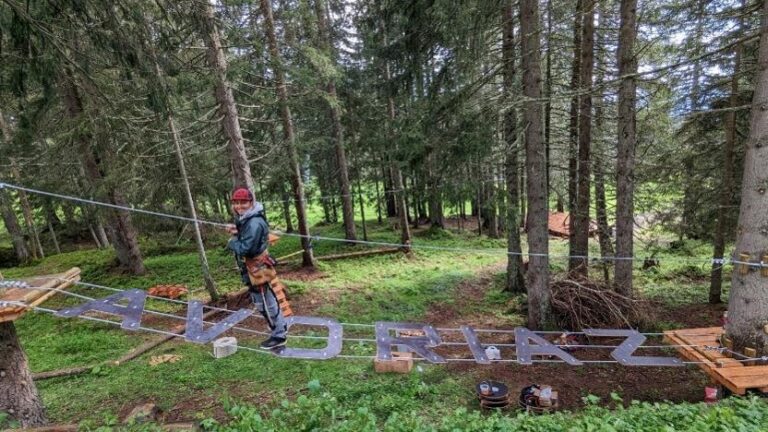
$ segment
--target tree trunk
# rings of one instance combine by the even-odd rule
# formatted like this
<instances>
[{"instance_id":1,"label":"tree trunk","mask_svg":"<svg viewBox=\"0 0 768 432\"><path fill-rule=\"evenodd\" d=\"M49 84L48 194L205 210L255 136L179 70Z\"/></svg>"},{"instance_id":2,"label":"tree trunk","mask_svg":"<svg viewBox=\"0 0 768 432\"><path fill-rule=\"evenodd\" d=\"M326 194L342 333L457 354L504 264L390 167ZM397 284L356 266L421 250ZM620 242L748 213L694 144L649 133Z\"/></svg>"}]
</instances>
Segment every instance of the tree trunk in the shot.
<instances>
[{"instance_id":1,"label":"tree trunk","mask_svg":"<svg viewBox=\"0 0 768 432\"><path fill-rule=\"evenodd\" d=\"M137 233L131 221L130 215L126 210L107 210L109 229L120 265L131 273L139 275L146 273L137 239ZM89 132L81 132L74 137L81 157L85 174L92 187L99 187L103 186L105 174L102 169L102 158L91 143L92 139ZM78 121L84 115L82 103L77 87L70 71L65 71L60 83L67 115L73 120ZM106 201L114 205L125 206L126 202L120 193L110 184L104 194Z\"/></svg>"},{"instance_id":2,"label":"tree trunk","mask_svg":"<svg viewBox=\"0 0 768 432\"><path fill-rule=\"evenodd\" d=\"M107 248L111 246L109 239L103 224L98 216L95 216L96 229L96 233L98 237L100 244L100 248Z\"/></svg>"},{"instance_id":3,"label":"tree trunk","mask_svg":"<svg viewBox=\"0 0 768 432\"><path fill-rule=\"evenodd\" d=\"M357 191L361 217L361 225L363 232L363 240L368 241L367 229L367 225L365 211L365 203L362 188L361 182L362 172L362 168L359 163L355 157L354 164L358 166L357 177Z\"/></svg>"},{"instance_id":4,"label":"tree trunk","mask_svg":"<svg viewBox=\"0 0 768 432\"><path fill-rule=\"evenodd\" d=\"M392 173L392 168L391 163L389 163L382 161L382 168L381 168L384 185L384 191L386 210L386 215L388 218L397 216L397 205L395 199L395 194L394 190L395 188Z\"/></svg>"},{"instance_id":5,"label":"tree trunk","mask_svg":"<svg viewBox=\"0 0 768 432\"><path fill-rule=\"evenodd\" d=\"M298 153L296 148L292 117L288 103L288 96L282 62L279 51L275 31L272 10L270 0L260 0L261 7L264 18L265 34L268 44L271 62L275 76L275 85L280 107L280 112L283 128L284 139L290 163L290 172L296 210L303 251L302 266L307 267L314 267L314 261L306 212L306 207Z\"/></svg>"},{"instance_id":6,"label":"tree trunk","mask_svg":"<svg viewBox=\"0 0 768 432\"><path fill-rule=\"evenodd\" d=\"M381 199L379 188L379 181L376 177L374 180L375 184L376 194L376 201L377 221L380 226L383 222L382 218Z\"/></svg>"},{"instance_id":7,"label":"tree trunk","mask_svg":"<svg viewBox=\"0 0 768 432\"><path fill-rule=\"evenodd\" d=\"M0 411L10 414L11 419L18 421L22 427L44 426L47 422L43 405L40 399L29 368L27 358L19 342L13 322L2 322L0 326L0 383Z\"/></svg>"},{"instance_id":8,"label":"tree trunk","mask_svg":"<svg viewBox=\"0 0 768 432\"><path fill-rule=\"evenodd\" d=\"M725 126L725 142L723 152L723 162L722 181L719 196L719 205L717 213L717 222L713 242L713 259L722 259L725 249L726 235L725 231L728 224L728 209L732 202L733 176L733 156L736 145L737 126L736 122L737 112L733 110L726 113ZM722 264L714 262L711 271L709 295L709 301L712 305L721 303L722 283ZM735 47L734 69L731 84L731 91L729 102L730 108L735 108L739 105L738 101L740 66L742 52L741 43Z\"/></svg>"},{"instance_id":9,"label":"tree trunk","mask_svg":"<svg viewBox=\"0 0 768 432\"><path fill-rule=\"evenodd\" d=\"M13 200L9 190L4 191L0 189L0 213L3 219L4 225L10 236L16 257L19 263L25 263L29 261L30 257L30 251L25 241L23 231L19 224L18 219L12 204ZM7 145L11 144L12 137L10 128L5 120L3 112L0 110L0 131L2 134L3 140Z\"/></svg>"},{"instance_id":10,"label":"tree trunk","mask_svg":"<svg viewBox=\"0 0 768 432\"><path fill-rule=\"evenodd\" d=\"M26 192L22 190L18 190L19 200L21 204L22 212L31 242L30 249L35 259L40 258L46 258L41 244L39 234L35 222L32 207L27 196ZM23 184L20 171L14 159L10 159L12 174L17 183Z\"/></svg>"},{"instance_id":11,"label":"tree trunk","mask_svg":"<svg viewBox=\"0 0 768 432\"><path fill-rule=\"evenodd\" d=\"M590 162L592 107L592 98L591 94L594 63L594 18L595 0L581 0L583 9L582 35L581 42L580 79L579 77L581 95L580 99L578 141L578 171L576 209L571 215L571 224L572 230L570 234L572 239L570 253L572 257L569 264L570 271L579 276L584 278L588 277L588 247L590 223Z\"/></svg>"},{"instance_id":12,"label":"tree trunk","mask_svg":"<svg viewBox=\"0 0 768 432\"><path fill-rule=\"evenodd\" d=\"M55 230L54 225L49 219L48 226L51 235L53 244L54 244L54 248L57 254L61 254L61 251L57 236Z\"/></svg>"},{"instance_id":13,"label":"tree trunk","mask_svg":"<svg viewBox=\"0 0 768 432\"><path fill-rule=\"evenodd\" d=\"M5 227L11 237L14 250L16 257L19 263L24 263L28 262L30 258L30 254L25 241L24 238L23 232L18 222L17 216L12 207L10 198L10 193L7 189L6 191L0 191L0 209Z\"/></svg>"},{"instance_id":14,"label":"tree trunk","mask_svg":"<svg viewBox=\"0 0 768 432\"><path fill-rule=\"evenodd\" d=\"M206 40L208 51L208 61L215 74L215 97L219 107L219 112L222 117L221 124L224 133L228 141L234 186L246 186L251 192L255 190L239 122L238 111L230 84L226 76L228 66L215 20L212 2L202 2L201 21L204 25L203 34Z\"/></svg>"},{"instance_id":15,"label":"tree trunk","mask_svg":"<svg viewBox=\"0 0 768 432\"><path fill-rule=\"evenodd\" d=\"M434 227L445 228L443 205L443 198L442 191L439 185L440 184L440 180L434 169L434 154L430 153L427 158L428 168L427 175L428 181L426 187L427 188L426 193L428 198L429 216L431 226Z\"/></svg>"},{"instance_id":16,"label":"tree trunk","mask_svg":"<svg viewBox=\"0 0 768 432\"><path fill-rule=\"evenodd\" d=\"M573 39L573 59L571 71L571 78L570 89L574 94L571 99L570 104L569 129L568 166L568 212L574 212L577 205L577 191L578 161L577 156L579 133L578 134L579 116L579 98L578 93L580 88L581 52L581 48L583 5L583 0L577 0L575 6L574 28ZM568 224L572 224L572 216ZM573 241L571 236L570 244Z\"/></svg>"},{"instance_id":17,"label":"tree trunk","mask_svg":"<svg viewBox=\"0 0 768 432\"><path fill-rule=\"evenodd\" d=\"M286 233L293 233L294 231L290 209L290 192L286 189L283 181L280 181L281 194L282 200L283 214L286 225Z\"/></svg>"},{"instance_id":18,"label":"tree trunk","mask_svg":"<svg viewBox=\"0 0 768 432\"><path fill-rule=\"evenodd\" d=\"M544 109L544 139L546 147L547 185L548 190L551 190L551 126L552 96L553 98L552 87L553 80L552 73L552 52L553 44L552 40L553 14L552 0L547 0L547 27L546 36L547 40L546 57L546 69L545 92L546 101Z\"/></svg>"},{"instance_id":19,"label":"tree trunk","mask_svg":"<svg viewBox=\"0 0 768 432\"><path fill-rule=\"evenodd\" d=\"M507 275L505 290L512 293L525 293L525 282L523 272L522 254L519 221L518 157L520 149L520 143L517 136L517 120L516 109L510 104L504 114L503 122L505 143L506 144L505 177L507 185L507 228L508 242ZM511 0L507 0L502 12L503 26L503 43L502 47L504 96L503 100L510 101L515 97L515 77L516 73L515 60L514 21L514 8Z\"/></svg>"},{"instance_id":20,"label":"tree trunk","mask_svg":"<svg viewBox=\"0 0 768 432\"><path fill-rule=\"evenodd\" d=\"M212 301L217 301L219 297L215 283L211 276L208 262L201 234L200 225L197 221L198 219L194 201L191 190L179 138L178 133L172 113L168 110L167 115L167 119L170 130L185 191L185 195L191 218L196 222L193 223L195 236L204 284L209 295ZM156 72L161 77L159 66L155 62Z\"/></svg>"},{"instance_id":21,"label":"tree trunk","mask_svg":"<svg viewBox=\"0 0 768 432\"><path fill-rule=\"evenodd\" d=\"M690 238L696 236L694 229L698 204L698 199L695 188L685 187L682 206L681 225L679 231L679 238L681 242L686 236ZM690 110L695 113L701 108L701 88L702 60L696 59L693 64L690 98ZM699 56L702 52L702 42L704 30L705 1L699 1L696 5L696 21L693 38L695 42L694 48L690 54L692 56ZM684 141L683 151L689 154L684 155L682 175L684 184L690 184L694 183L696 144L691 144Z\"/></svg>"},{"instance_id":22,"label":"tree trunk","mask_svg":"<svg viewBox=\"0 0 768 432\"><path fill-rule=\"evenodd\" d=\"M737 231L736 252L749 254L751 262L762 262L768 248L768 233L765 216L768 212L768 198L766 194L768 179L768 148L765 144L768 140L768 111L765 106L765 102L768 98L768 1L764 1L762 7L760 40L758 54L758 67L750 119L750 129L747 141L742 182L740 211ZM745 272L741 272L741 265L736 265L733 272L726 329L728 336L734 341L734 348L752 347L756 349L758 356L768 355L768 332L764 331L765 321L768 316L768 295L766 295L766 278L761 275L761 268L751 267Z\"/></svg>"},{"instance_id":23,"label":"tree trunk","mask_svg":"<svg viewBox=\"0 0 768 432\"><path fill-rule=\"evenodd\" d=\"M617 257L614 280L617 292L632 297L633 290L632 286L633 278L632 272L634 213L634 166L636 139L636 84L637 60L633 51L637 34L636 17L637 0L621 0L620 9L620 23L619 44L617 53L619 74L621 81L618 96L618 140L617 169L616 252Z\"/></svg>"},{"instance_id":24,"label":"tree trunk","mask_svg":"<svg viewBox=\"0 0 768 432\"><path fill-rule=\"evenodd\" d=\"M335 82L331 78L326 86L329 102L329 112L332 132L331 136L336 156L338 179L341 191L342 213L345 230L345 238L349 240L357 240L354 216L354 211L348 170L348 164L344 145L341 121L341 115ZM315 0L315 11L317 19L321 49L325 51L327 55L335 65L335 55L326 18L326 10L323 0Z\"/></svg>"},{"instance_id":25,"label":"tree trunk","mask_svg":"<svg viewBox=\"0 0 768 432\"><path fill-rule=\"evenodd\" d=\"M546 182L546 151L542 138L541 112L542 108L538 100L541 96L540 50L538 6L538 0L520 0L520 24L523 79L523 93L525 97L524 110L528 206L529 210L527 220L529 248L530 252L527 276L528 302L528 328L539 329L551 323L551 309L550 300L548 246L548 192Z\"/></svg>"},{"instance_id":26,"label":"tree trunk","mask_svg":"<svg viewBox=\"0 0 768 432\"><path fill-rule=\"evenodd\" d=\"M598 90L597 103L594 110L595 130L593 141L598 149L598 157L594 158L595 203L596 211L596 218L598 229L598 238L601 256L604 258L613 257L613 248L608 223L605 187L605 179L604 168L605 164L604 139L604 121L603 107L605 100L602 88L604 80L604 72L606 68L606 61L605 54L601 54L596 59L596 76L595 85ZM598 24L600 28L609 28L608 15L603 7L598 2L599 13ZM605 260L601 263L605 284L610 284L610 267L613 262ZM596 41L599 52L604 52L599 47L604 46L604 40L598 32L595 38L601 38Z\"/></svg>"},{"instance_id":27,"label":"tree trunk","mask_svg":"<svg viewBox=\"0 0 768 432\"><path fill-rule=\"evenodd\" d=\"M96 246L98 249L102 249L103 247L99 238L96 234L95 230L94 229L93 224L89 223L88 224L88 228Z\"/></svg>"},{"instance_id":28,"label":"tree trunk","mask_svg":"<svg viewBox=\"0 0 768 432\"><path fill-rule=\"evenodd\" d=\"M392 168L393 185L395 189L394 193L396 206L398 210L398 215L401 232L401 244L405 245L406 251L410 251L411 237L410 228L408 224L407 209L405 197L406 193L400 168L397 163L397 161L393 161L391 166ZM388 132L392 138L395 116L395 107L393 94L387 95ZM389 62L385 61L384 76L386 84L391 80L391 74ZM385 46L386 44L386 29L384 32Z\"/></svg>"},{"instance_id":29,"label":"tree trunk","mask_svg":"<svg viewBox=\"0 0 768 432\"><path fill-rule=\"evenodd\" d=\"M490 165L488 172L490 173L492 181L487 183L486 192L487 213L488 235L491 238L500 238L498 214L498 204L497 189L495 181L495 167Z\"/></svg>"}]
</instances>

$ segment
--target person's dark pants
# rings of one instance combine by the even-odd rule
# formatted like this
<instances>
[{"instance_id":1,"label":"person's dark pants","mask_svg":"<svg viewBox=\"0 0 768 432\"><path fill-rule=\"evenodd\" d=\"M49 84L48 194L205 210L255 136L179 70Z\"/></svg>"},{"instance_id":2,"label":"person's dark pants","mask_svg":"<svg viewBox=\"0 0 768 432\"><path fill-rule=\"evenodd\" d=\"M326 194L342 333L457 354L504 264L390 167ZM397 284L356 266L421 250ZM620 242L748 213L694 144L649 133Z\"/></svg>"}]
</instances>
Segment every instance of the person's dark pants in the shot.
<instances>
[{"instance_id":1,"label":"person's dark pants","mask_svg":"<svg viewBox=\"0 0 768 432\"><path fill-rule=\"evenodd\" d=\"M250 288L249 293L252 301L256 308L267 320L271 330L271 337L281 339L286 339L287 333L287 325L284 317L274 293L268 285L255 288Z\"/></svg>"}]
</instances>

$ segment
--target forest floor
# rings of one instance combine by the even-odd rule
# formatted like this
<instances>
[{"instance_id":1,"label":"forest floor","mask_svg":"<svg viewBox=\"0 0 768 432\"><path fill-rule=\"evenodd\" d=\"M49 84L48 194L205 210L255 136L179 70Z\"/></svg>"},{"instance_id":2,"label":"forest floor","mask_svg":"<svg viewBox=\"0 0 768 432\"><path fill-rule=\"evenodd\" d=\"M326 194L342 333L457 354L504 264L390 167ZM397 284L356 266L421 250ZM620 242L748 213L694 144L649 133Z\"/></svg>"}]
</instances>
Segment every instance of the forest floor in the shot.
<instances>
[{"instance_id":1,"label":"forest floor","mask_svg":"<svg viewBox=\"0 0 768 432\"><path fill-rule=\"evenodd\" d=\"M228 420L233 405L252 405L266 418L286 403L321 388L342 409L366 404L379 419L407 409L416 409L426 418L439 418L450 409L478 410L473 385L489 378L507 383L514 395L530 384L548 384L558 391L562 408L576 412L600 399L606 408L635 401L701 402L708 379L695 365L678 368L649 368L599 364L576 367L560 364L521 365L458 363L434 366L422 362L408 375L375 374L371 361L339 358L327 361L288 360L243 350L228 358L214 360L208 347L173 340L133 361L114 367L105 364L156 336L122 331L109 325L56 317L43 313L31 313L16 323L33 372L92 365L91 373L37 382L51 421L62 423L82 422L89 426L117 424L134 406L153 401L163 411L161 421ZM504 293L505 242L466 231L420 230L415 233L414 245L468 248L465 252L418 249L409 257L401 253L319 263L315 273L291 266L279 267L279 275L288 285L294 312L303 315L334 317L341 322L370 324L376 321L413 321L454 328L464 324L479 328L509 329L525 324L524 296ZM708 266L687 264L679 257L707 257L708 245L690 242L669 250L653 249L660 266L645 270L636 267L637 296L655 302L657 322L645 331L716 326L726 306L706 304ZM170 248L161 236L142 242L148 274L138 278L115 271L112 251L82 250L55 255L28 266L0 269L7 278L52 273L80 265L83 281L115 287L147 288L158 283L181 283L191 287L191 298L205 298L197 271L197 258L191 242ZM213 274L222 292L236 291L240 286L231 256L220 247L224 240L213 238L208 252ZM314 245L316 255L365 250L365 246L349 246L321 240ZM368 225L370 240L397 241L397 234L387 225ZM375 354L375 345L346 342L343 354L367 356ZM298 249L298 240L285 236L271 252L280 257ZM150 300L147 308L183 315L183 308ZM314 233L336 238L343 235L338 225L315 228ZM180 361L150 366L151 357L166 354L178 356ZM76 299L57 296L45 305L54 308L78 303ZM255 346L262 337L236 333L241 346ZM373 337L372 329L345 329L345 337ZM95 297L107 296L108 292L78 286L72 291ZM567 241L551 239L552 254L565 254ZM554 277L562 277L567 262L555 259L551 264ZM264 330L263 322L250 317L241 326ZM145 325L171 325L172 318L151 318ZM579 353L580 359L599 354ZM492 343L510 342L501 336ZM648 343L660 343L660 338L649 338ZM673 349L658 351L674 356Z\"/></svg>"}]
</instances>

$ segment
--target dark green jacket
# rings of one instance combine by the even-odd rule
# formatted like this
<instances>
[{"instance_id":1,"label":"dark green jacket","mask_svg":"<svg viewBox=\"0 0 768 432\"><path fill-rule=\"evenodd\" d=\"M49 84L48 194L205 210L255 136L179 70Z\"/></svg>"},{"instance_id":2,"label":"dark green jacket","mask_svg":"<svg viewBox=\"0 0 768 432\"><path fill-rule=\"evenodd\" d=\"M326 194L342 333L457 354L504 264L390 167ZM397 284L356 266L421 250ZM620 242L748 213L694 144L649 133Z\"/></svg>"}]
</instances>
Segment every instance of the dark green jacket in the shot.
<instances>
[{"instance_id":1,"label":"dark green jacket","mask_svg":"<svg viewBox=\"0 0 768 432\"><path fill-rule=\"evenodd\" d=\"M268 248L268 242L269 226L264 213L264 206L259 202L254 202L254 207L241 216L236 218L235 223L238 231L237 236L230 239L226 246L235 253L244 283L248 284L249 281L243 260L246 258L253 258L263 253Z\"/></svg>"}]
</instances>

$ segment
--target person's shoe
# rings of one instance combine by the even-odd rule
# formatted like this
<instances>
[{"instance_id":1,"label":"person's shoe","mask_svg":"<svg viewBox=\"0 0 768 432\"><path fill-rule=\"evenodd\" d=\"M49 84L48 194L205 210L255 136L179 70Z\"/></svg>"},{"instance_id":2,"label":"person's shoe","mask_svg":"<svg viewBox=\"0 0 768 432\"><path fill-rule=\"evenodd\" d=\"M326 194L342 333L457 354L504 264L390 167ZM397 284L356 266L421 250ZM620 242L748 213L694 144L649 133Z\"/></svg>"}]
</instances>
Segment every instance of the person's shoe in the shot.
<instances>
[{"instance_id":1,"label":"person's shoe","mask_svg":"<svg viewBox=\"0 0 768 432\"><path fill-rule=\"evenodd\" d=\"M268 350L274 349L286 345L286 339L282 338L271 337L260 344L260 348Z\"/></svg>"}]
</instances>

